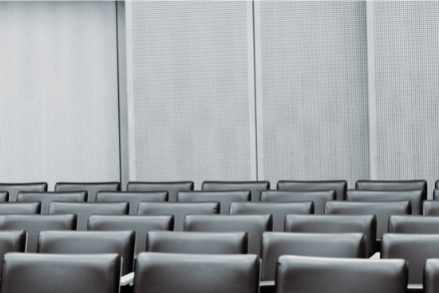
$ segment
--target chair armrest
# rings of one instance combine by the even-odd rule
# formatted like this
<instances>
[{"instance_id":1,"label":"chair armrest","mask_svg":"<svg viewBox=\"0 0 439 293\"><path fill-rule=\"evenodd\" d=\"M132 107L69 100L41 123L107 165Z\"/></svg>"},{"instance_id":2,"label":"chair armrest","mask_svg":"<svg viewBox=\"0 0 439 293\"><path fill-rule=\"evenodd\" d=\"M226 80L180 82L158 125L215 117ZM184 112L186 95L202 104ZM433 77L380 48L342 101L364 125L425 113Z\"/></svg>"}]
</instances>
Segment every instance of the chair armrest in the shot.
<instances>
[{"instance_id":1,"label":"chair armrest","mask_svg":"<svg viewBox=\"0 0 439 293\"><path fill-rule=\"evenodd\" d=\"M132 285L134 280L134 272L132 272L128 274L121 277L120 280L120 286Z\"/></svg>"}]
</instances>

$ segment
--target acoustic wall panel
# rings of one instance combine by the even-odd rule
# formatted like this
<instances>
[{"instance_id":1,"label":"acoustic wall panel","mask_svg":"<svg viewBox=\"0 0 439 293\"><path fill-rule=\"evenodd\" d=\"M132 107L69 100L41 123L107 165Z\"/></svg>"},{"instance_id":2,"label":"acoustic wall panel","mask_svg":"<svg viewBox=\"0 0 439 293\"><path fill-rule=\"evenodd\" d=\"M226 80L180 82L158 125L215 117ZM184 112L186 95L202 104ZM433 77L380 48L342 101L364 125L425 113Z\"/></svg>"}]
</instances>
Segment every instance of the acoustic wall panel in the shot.
<instances>
[{"instance_id":1,"label":"acoustic wall panel","mask_svg":"<svg viewBox=\"0 0 439 293\"><path fill-rule=\"evenodd\" d=\"M324 179L346 179L351 188L357 179L369 179L367 49L366 2L347 1L343 2L325 1L321 2L307 1L262 1L255 3L256 39L256 62L260 62L260 79L257 83L258 114L258 162L259 178L276 182L281 179L319 180Z\"/></svg>"},{"instance_id":2,"label":"acoustic wall panel","mask_svg":"<svg viewBox=\"0 0 439 293\"><path fill-rule=\"evenodd\" d=\"M374 20L377 115L377 171L379 179L394 179L398 180L415 179L427 179L430 198L435 180L439 179L439 153L437 149L439 142L439 121L438 117L439 101L439 1L419 1L414 2L400 1L386 1L384 2L374 2Z\"/></svg>"},{"instance_id":3,"label":"acoustic wall panel","mask_svg":"<svg viewBox=\"0 0 439 293\"><path fill-rule=\"evenodd\" d=\"M133 1L131 14L132 54L132 77L134 117L135 175L131 180L157 181L194 180L198 189L202 180L249 180L255 177L255 169L251 167L252 148L251 131L255 124L249 124L254 114L253 72L252 55L253 50L251 2L239 1Z\"/></svg>"}]
</instances>

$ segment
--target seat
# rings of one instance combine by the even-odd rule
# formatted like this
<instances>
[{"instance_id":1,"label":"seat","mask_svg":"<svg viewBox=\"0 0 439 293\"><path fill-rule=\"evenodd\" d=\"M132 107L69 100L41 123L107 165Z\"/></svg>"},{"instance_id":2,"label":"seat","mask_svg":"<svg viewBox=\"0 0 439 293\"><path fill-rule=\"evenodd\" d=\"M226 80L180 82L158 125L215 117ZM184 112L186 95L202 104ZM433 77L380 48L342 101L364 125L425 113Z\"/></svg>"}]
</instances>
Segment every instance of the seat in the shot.
<instances>
[{"instance_id":1,"label":"seat","mask_svg":"<svg viewBox=\"0 0 439 293\"><path fill-rule=\"evenodd\" d=\"M0 205L0 214L40 214L41 212L41 203L39 202L1 202Z\"/></svg>"},{"instance_id":2,"label":"seat","mask_svg":"<svg viewBox=\"0 0 439 293\"><path fill-rule=\"evenodd\" d=\"M255 255L213 255L193 254L149 253L141 253L136 263L136 273L134 281L134 293L173 293L177 292L206 293L257 293L259 286L259 258Z\"/></svg>"},{"instance_id":3,"label":"seat","mask_svg":"<svg viewBox=\"0 0 439 293\"><path fill-rule=\"evenodd\" d=\"M262 266L261 281L268 281L275 280L276 263L281 255L296 255L322 257L355 258L366 258L366 238L364 234L360 233L291 233L265 232L262 238Z\"/></svg>"},{"instance_id":4,"label":"seat","mask_svg":"<svg viewBox=\"0 0 439 293\"><path fill-rule=\"evenodd\" d=\"M72 255L23 254L19 253L9 253L4 257L1 289L2 293L34 293L38 292L51 293L65 293L70 292L93 293L119 293L119 286L121 261L117 254Z\"/></svg>"},{"instance_id":5,"label":"seat","mask_svg":"<svg viewBox=\"0 0 439 293\"><path fill-rule=\"evenodd\" d=\"M9 192L5 191L0 191L0 202L8 202L9 200Z\"/></svg>"},{"instance_id":6,"label":"seat","mask_svg":"<svg viewBox=\"0 0 439 293\"><path fill-rule=\"evenodd\" d=\"M174 221L173 216L151 216L129 215L90 215L88 222L88 230L93 231L122 231L133 230L136 232L135 257L137 257L140 252L146 251L146 243L147 233L151 231L172 231Z\"/></svg>"},{"instance_id":7,"label":"seat","mask_svg":"<svg viewBox=\"0 0 439 293\"><path fill-rule=\"evenodd\" d=\"M368 257L375 253L375 247L377 227L377 220L375 215L287 215L285 222L285 232L306 233L362 233L366 236L367 242L366 248Z\"/></svg>"},{"instance_id":8,"label":"seat","mask_svg":"<svg viewBox=\"0 0 439 293\"><path fill-rule=\"evenodd\" d=\"M273 231L273 226L272 215L188 215L185 219L185 231L196 232L247 232L249 236L249 242L248 253L253 254L260 255L261 251L261 244L262 234L267 231Z\"/></svg>"},{"instance_id":9,"label":"seat","mask_svg":"<svg viewBox=\"0 0 439 293\"><path fill-rule=\"evenodd\" d=\"M423 192L422 198L425 200L427 199L427 184L426 180L408 180L392 181L370 180L358 180L356 183L356 189L363 190L422 190Z\"/></svg>"},{"instance_id":10,"label":"seat","mask_svg":"<svg viewBox=\"0 0 439 293\"><path fill-rule=\"evenodd\" d=\"M48 231L42 231L39 236L38 245L38 253L63 254L97 254L116 253L123 259L122 266L122 276L132 272L133 268L135 237L135 231Z\"/></svg>"},{"instance_id":11,"label":"seat","mask_svg":"<svg viewBox=\"0 0 439 293\"><path fill-rule=\"evenodd\" d=\"M129 182L127 187L127 191L168 191L168 202L176 202L177 196L178 191L190 191L194 189L194 183L191 181L183 181L179 182L175 181L176 182Z\"/></svg>"},{"instance_id":12,"label":"seat","mask_svg":"<svg viewBox=\"0 0 439 293\"><path fill-rule=\"evenodd\" d=\"M182 191L178 192L177 197L177 202L211 202L215 201L220 203L220 214L229 214L232 202L246 202L250 201L250 197L251 195L250 191L241 190L243 191Z\"/></svg>"},{"instance_id":13,"label":"seat","mask_svg":"<svg viewBox=\"0 0 439 293\"><path fill-rule=\"evenodd\" d=\"M0 215L0 230L23 230L27 232L27 252L33 253L37 251L38 236L41 231L48 230L76 230L76 215L72 214L67 214L65 215Z\"/></svg>"},{"instance_id":14,"label":"seat","mask_svg":"<svg viewBox=\"0 0 439 293\"><path fill-rule=\"evenodd\" d=\"M138 207L140 202L144 201L157 202L164 202L168 200L168 193L165 191L136 192L110 192L104 191L97 193L96 202L129 202L130 209L129 212L130 215L137 215Z\"/></svg>"},{"instance_id":15,"label":"seat","mask_svg":"<svg viewBox=\"0 0 439 293\"><path fill-rule=\"evenodd\" d=\"M284 231L285 223L285 219L288 214L297 214L302 215L309 214L313 214L313 201L307 202L285 202L281 203L277 202L251 202L247 203L243 202L232 202L230 210L230 214L271 214L273 217L273 231L282 232Z\"/></svg>"},{"instance_id":16,"label":"seat","mask_svg":"<svg viewBox=\"0 0 439 293\"><path fill-rule=\"evenodd\" d=\"M15 252L19 252L24 253L26 250L26 231L22 230L21 231L15 230L17 231L0 231L0 258L2 261L6 253ZM1 266L0 268L0 275L1 273Z\"/></svg>"},{"instance_id":17,"label":"seat","mask_svg":"<svg viewBox=\"0 0 439 293\"><path fill-rule=\"evenodd\" d=\"M376 215L377 222L376 245L376 251L380 251L381 245L381 239L383 234L388 232L388 226L390 215L407 215L411 214L411 205L410 201L379 202L350 202L332 201L326 203L326 214L331 215Z\"/></svg>"},{"instance_id":18,"label":"seat","mask_svg":"<svg viewBox=\"0 0 439 293\"><path fill-rule=\"evenodd\" d=\"M439 200L439 189L434 189L433 194L433 200Z\"/></svg>"},{"instance_id":19,"label":"seat","mask_svg":"<svg viewBox=\"0 0 439 293\"><path fill-rule=\"evenodd\" d=\"M315 191L330 190L334 190L336 194L336 200L345 200L346 196L347 186L347 181L343 180L337 180L333 181L279 181L277 185L277 190L282 190L305 191Z\"/></svg>"},{"instance_id":20,"label":"seat","mask_svg":"<svg viewBox=\"0 0 439 293\"><path fill-rule=\"evenodd\" d=\"M244 232L224 233L198 232L174 232L154 231L147 234L147 252L173 253L194 254L247 254L248 248L248 234Z\"/></svg>"},{"instance_id":21,"label":"seat","mask_svg":"<svg viewBox=\"0 0 439 293\"><path fill-rule=\"evenodd\" d=\"M174 231L183 231L184 223L184 219L186 215L197 214L218 214L220 208L218 202L189 203L163 202L165 203L153 202L141 202L139 205L138 215L174 215Z\"/></svg>"},{"instance_id":22,"label":"seat","mask_svg":"<svg viewBox=\"0 0 439 293\"><path fill-rule=\"evenodd\" d=\"M439 288L439 259L427 259L424 270L423 287L424 293L434 293L438 292Z\"/></svg>"},{"instance_id":23,"label":"seat","mask_svg":"<svg viewBox=\"0 0 439 293\"><path fill-rule=\"evenodd\" d=\"M87 202L95 202L97 192L102 191L120 191L120 182L60 182L55 184L55 191L59 192L62 191L87 191L88 195Z\"/></svg>"},{"instance_id":24,"label":"seat","mask_svg":"<svg viewBox=\"0 0 439 293\"><path fill-rule=\"evenodd\" d=\"M0 191L7 191L9 194L9 201L11 202L15 202L17 198L18 193L22 191L43 192L47 191L48 185L47 183L43 182L38 182L34 183L0 183Z\"/></svg>"},{"instance_id":25,"label":"seat","mask_svg":"<svg viewBox=\"0 0 439 293\"><path fill-rule=\"evenodd\" d=\"M422 215L423 192L422 190L398 190L394 191L386 190L379 191L373 190L347 190L347 201L367 202L390 201L404 201L408 200L411 202L412 210L412 215Z\"/></svg>"},{"instance_id":26,"label":"seat","mask_svg":"<svg viewBox=\"0 0 439 293\"><path fill-rule=\"evenodd\" d=\"M242 190L251 190L251 201L256 202L260 201L260 196L262 191L270 189L270 181L204 181L202 184L202 190L209 191L219 191Z\"/></svg>"},{"instance_id":27,"label":"seat","mask_svg":"<svg viewBox=\"0 0 439 293\"><path fill-rule=\"evenodd\" d=\"M276 283L277 293L354 293L406 293L407 283L408 266L404 260L380 260L333 258L309 257L295 256L281 256L277 264Z\"/></svg>"},{"instance_id":28,"label":"seat","mask_svg":"<svg viewBox=\"0 0 439 293\"><path fill-rule=\"evenodd\" d=\"M426 216L439 216L439 201L431 200L427 200L423 202L423 215Z\"/></svg>"},{"instance_id":29,"label":"seat","mask_svg":"<svg viewBox=\"0 0 439 293\"><path fill-rule=\"evenodd\" d=\"M49 214L77 214L77 230L82 231L87 231L87 223L90 215L94 214L97 215L124 215L128 214L129 208L129 204L126 202L102 203L91 203L89 202L85 203L63 202L57 202L55 201L50 204Z\"/></svg>"},{"instance_id":30,"label":"seat","mask_svg":"<svg viewBox=\"0 0 439 293\"><path fill-rule=\"evenodd\" d=\"M268 191L263 191L261 195L261 202L292 202L313 201L314 205L314 214L324 214L325 209L325 205L327 201L331 201L336 199L336 194L334 190L318 191L287 191L272 190Z\"/></svg>"},{"instance_id":31,"label":"seat","mask_svg":"<svg viewBox=\"0 0 439 293\"><path fill-rule=\"evenodd\" d=\"M389 224L389 233L395 233L418 234L439 234L439 217L435 217L433 216L429 217L421 216L396 216L394 215L390 217Z\"/></svg>"},{"instance_id":32,"label":"seat","mask_svg":"<svg viewBox=\"0 0 439 293\"><path fill-rule=\"evenodd\" d=\"M41 202L41 214L49 214L49 207L51 202L54 201L80 202L87 202L87 191L75 191L73 192L20 192L17 197L17 202L37 202L37 201Z\"/></svg>"}]
</instances>

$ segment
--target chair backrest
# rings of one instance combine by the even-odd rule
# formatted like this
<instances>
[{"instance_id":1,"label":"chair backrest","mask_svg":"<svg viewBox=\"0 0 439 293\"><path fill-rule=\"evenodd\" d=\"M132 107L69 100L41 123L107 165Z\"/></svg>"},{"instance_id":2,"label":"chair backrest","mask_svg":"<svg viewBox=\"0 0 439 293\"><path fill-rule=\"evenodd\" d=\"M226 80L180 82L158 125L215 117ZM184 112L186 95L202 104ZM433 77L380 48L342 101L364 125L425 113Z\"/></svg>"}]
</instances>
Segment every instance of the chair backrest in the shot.
<instances>
[{"instance_id":1,"label":"chair backrest","mask_svg":"<svg viewBox=\"0 0 439 293\"><path fill-rule=\"evenodd\" d=\"M175 181L176 182L129 182L127 187L127 191L168 191L168 202L176 202L177 196L178 191L190 191L194 189L194 183L191 181L183 181L179 182Z\"/></svg>"},{"instance_id":2,"label":"chair backrest","mask_svg":"<svg viewBox=\"0 0 439 293\"><path fill-rule=\"evenodd\" d=\"M38 253L71 254L81 254L116 253L123 258L122 267L122 276L132 272L133 268L134 255L135 235L135 231L49 231L42 231L39 236L38 245Z\"/></svg>"},{"instance_id":3,"label":"chair backrest","mask_svg":"<svg viewBox=\"0 0 439 293\"><path fill-rule=\"evenodd\" d=\"M285 227L285 219L288 214L297 214L302 215L309 214L313 214L313 210L314 206L312 201L307 202L252 202L248 203L238 202L231 203L230 214L271 214L273 217L273 231L283 232Z\"/></svg>"},{"instance_id":4,"label":"chair backrest","mask_svg":"<svg viewBox=\"0 0 439 293\"><path fill-rule=\"evenodd\" d=\"M364 234L360 233L290 233L268 232L263 234L262 245L262 269L261 280L266 281L275 280L276 263L281 255L299 255L304 256L327 257L352 258L366 258L366 238Z\"/></svg>"},{"instance_id":5,"label":"chair backrest","mask_svg":"<svg viewBox=\"0 0 439 293\"><path fill-rule=\"evenodd\" d=\"M395 233L418 234L439 234L439 217L431 216L432 217L418 216L391 216L389 222L389 233Z\"/></svg>"},{"instance_id":6,"label":"chair backrest","mask_svg":"<svg viewBox=\"0 0 439 293\"><path fill-rule=\"evenodd\" d=\"M11 202L15 202L17 198L18 193L22 191L44 192L47 191L48 185L47 183L43 182L38 182L34 183L0 183L0 191L7 191L9 194L9 201Z\"/></svg>"},{"instance_id":7,"label":"chair backrest","mask_svg":"<svg viewBox=\"0 0 439 293\"><path fill-rule=\"evenodd\" d=\"M405 201L407 200L411 202L412 210L412 215L422 215L422 211L423 207L422 204L424 199L422 190L384 190L380 191L374 190L347 190L347 201L369 202L390 201Z\"/></svg>"},{"instance_id":8,"label":"chair backrest","mask_svg":"<svg viewBox=\"0 0 439 293\"><path fill-rule=\"evenodd\" d=\"M427 259L424 269L423 288L423 292L426 293L434 293L438 292L439 288L439 259Z\"/></svg>"},{"instance_id":9,"label":"chair backrest","mask_svg":"<svg viewBox=\"0 0 439 293\"><path fill-rule=\"evenodd\" d=\"M9 192L7 191L0 191L0 202L8 202L9 200Z\"/></svg>"},{"instance_id":10,"label":"chair backrest","mask_svg":"<svg viewBox=\"0 0 439 293\"><path fill-rule=\"evenodd\" d=\"M57 202L55 201L50 204L49 214L77 214L77 231L87 231L87 223L90 215L94 214L97 215L124 215L128 214L129 208L129 204L126 202L102 203L91 203L89 202L85 203L63 202Z\"/></svg>"},{"instance_id":11,"label":"chair backrest","mask_svg":"<svg viewBox=\"0 0 439 293\"><path fill-rule=\"evenodd\" d=\"M218 214L220 209L219 202L188 203L166 202L162 203L156 202L142 202L139 204L138 215L174 215L174 231L183 231L184 225L184 220L186 215L190 215L199 214L203 215L206 214Z\"/></svg>"},{"instance_id":12,"label":"chair backrest","mask_svg":"<svg viewBox=\"0 0 439 293\"><path fill-rule=\"evenodd\" d=\"M307 257L297 256L281 256L277 264L276 283L276 293L319 293L323 292L332 293L353 293L405 293L407 288L407 282L408 266L404 260L379 260L336 258Z\"/></svg>"},{"instance_id":13,"label":"chair backrest","mask_svg":"<svg viewBox=\"0 0 439 293\"><path fill-rule=\"evenodd\" d=\"M423 200L427 199L427 180L411 180L403 181L405 180L396 181L392 181L370 180L358 180L356 183L356 189L365 190L423 190Z\"/></svg>"},{"instance_id":14,"label":"chair backrest","mask_svg":"<svg viewBox=\"0 0 439 293\"><path fill-rule=\"evenodd\" d=\"M87 191L74 191L72 192L19 192L17 198L17 202L37 202L37 201L41 202L41 214L49 214L49 207L51 202L54 201L80 202L87 202Z\"/></svg>"},{"instance_id":15,"label":"chair backrest","mask_svg":"<svg viewBox=\"0 0 439 293\"><path fill-rule=\"evenodd\" d=\"M49 230L75 230L77 217L73 214L68 214L64 215L0 215L0 230L23 230L27 232L27 252L33 253L37 251L38 236L40 231Z\"/></svg>"},{"instance_id":16,"label":"chair backrest","mask_svg":"<svg viewBox=\"0 0 439 293\"><path fill-rule=\"evenodd\" d=\"M270 181L204 181L202 184L202 190L210 191L241 190L251 190L251 201L256 202L260 201L261 191L270 189Z\"/></svg>"},{"instance_id":17,"label":"chair backrest","mask_svg":"<svg viewBox=\"0 0 439 293\"><path fill-rule=\"evenodd\" d=\"M287 190L302 191L309 190L313 191L326 190L335 190L336 194L336 200L345 200L346 196L347 186L347 181L343 180L336 180L334 181L279 181L277 185L277 190Z\"/></svg>"},{"instance_id":18,"label":"chair backrest","mask_svg":"<svg viewBox=\"0 0 439 293\"><path fill-rule=\"evenodd\" d=\"M269 191L263 191L261 195L261 202L294 202L313 201L314 205L314 214L324 214L326 201L336 200L336 193L334 190L312 191L287 191L271 190Z\"/></svg>"},{"instance_id":19,"label":"chair backrest","mask_svg":"<svg viewBox=\"0 0 439 293\"><path fill-rule=\"evenodd\" d=\"M97 192L102 191L120 191L120 183L118 182L64 182L60 182L55 184L55 191L87 191L88 195L87 202L95 202Z\"/></svg>"},{"instance_id":20,"label":"chair backrest","mask_svg":"<svg viewBox=\"0 0 439 293\"><path fill-rule=\"evenodd\" d=\"M2 261L6 253L15 252L19 252L24 253L26 249L26 231L22 230L16 230L14 231L0 231L0 260ZM1 273L1 265L0 267L0 275Z\"/></svg>"},{"instance_id":21,"label":"chair backrest","mask_svg":"<svg viewBox=\"0 0 439 293\"><path fill-rule=\"evenodd\" d=\"M151 231L172 231L174 221L173 216L152 216L130 215L90 215L88 222L88 230L93 231L123 231L132 230L136 232L135 257L137 257L140 252L146 251L146 243L147 233Z\"/></svg>"},{"instance_id":22,"label":"chair backrest","mask_svg":"<svg viewBox=\"0 0 439 293\"><path fill-rule=\"evenodd\" d=\"M93 293L118 293L119 289L121 260L117 254L74 255L62 255L32 254L10 253L5 256L3 263L2 279L1 288L2 293L25 293L40 292L51 293L70 292Z\"/></svg>"},{"instance_id":23,"label":"chair backrest","mask_svg":"<svg viewBox=\"0 0 439 293\"><path fill-rule=\"evenodd\" d=\"M253 254L260 255L261 251L261 244L262 234L267 231L272 231L273 227L272 215L188 215L185 219L185 231L198 232L247 232L249 236L249 244L248 253Z\"/></svg>"},{"instance_id":24,"label":"chair backrest","mask_svg":"<svg viewBox=\"0 0 439 293\"><path fill-rule=\"evenodd\" d=\"M213 255L193 254L149 253L141 253L138 258L136 264L134 283L134 293L171 293L180 292L203 293L222 293L226 292L231 293L257 293L259 288L259 258L255 255Z\"/></svg>"},{"instance_id":25,"label":"chair backrest","mask_svg":"<svg viewBox=\"0 0 439 293\"><path fill-rule=\"evenodd\" d=\"M41 203L39 202L1 202L0 205L0 214L21 214L25 215L25 214L29 215L30 214L40 214L41 212Z\"/></svg>"},{"instance_id":26,"label":"chair backrest","mask_svg":"<svg viewBox=\"0 0 439 293\"><path fill-rule=\"evenodd\" d=\"M251 192L247 190L240 191L182 191L178 192L177 197L177 202L210 202L215 201L220 203L220 214L229 214L230 208L232 202L246 202L250 201Z\"/></svg>"},{"instance_id":27,"label":"chair backrest","mask_svg":"<svg viewBox=\"0 0 439 293\"><path fill-rule=\"evenodd\" d=\"M423 203L423 215L426 216L439 216L439 201L433 200L425 200Z\"/></svg>"},{"instance_id":28,"label":"chair backrest","mask_svg":"<svg viewBox=\"0 0 439 293\"><path fill-rule=\"evenodd\" d=\"M367 255L370 256L375 253L376 234L377 224L376 215L287 215L285 222L285 232L308 233L362 233L366 236L367 242Z\"/></svg>"},{"instance_id":29,"label":"chair backrest","mask_svg":"<svg viewBox=\"0 0 439 293\"><path fill-rule=\"evenodd\" d=\"M135 191L127 192L110 192L104 191L97 193L96 202L129 202L130 209L129 212L130 215L137 215L138 207L141 201L155 202L164 202L168 200L168 191L155 191L133 192Z\"/></svg>"},{"instance_id":30,"label":"chair backrest","mask_svg":"<svg viewBox=\"0 0 439 293\"><path fill-rule=\"evenodd\" d=\"M433 200L439 200L439 189L434 189L433 192Z\"/></svg>"},{"instance_id":31,"label":"chair backrest","mask_svg":"<svg viewBox=\"0 0 439 293\"><path fill-rule=\"evenodd\" d=\"M439 235L402 234L384 234L383 236L381 256L382 259L397 258L405 259L409 264L409 284L423 284L423 271L426 260L430 258L439 258L439 251L438 247L439 241Z\"/></svg>"},{"instance_id":32,"label":"chair backrest","mask_svg":"<svg viewBox=\"0 0 439 293\"><path fill-rule=\"evenodd\" d=\"M244 232L224 233L198 232L172 232L154 231L147 234L147 251L150 252L173 253L196 254L247 254L248 248L248 234Z\"/></svg>"}]
</instances>

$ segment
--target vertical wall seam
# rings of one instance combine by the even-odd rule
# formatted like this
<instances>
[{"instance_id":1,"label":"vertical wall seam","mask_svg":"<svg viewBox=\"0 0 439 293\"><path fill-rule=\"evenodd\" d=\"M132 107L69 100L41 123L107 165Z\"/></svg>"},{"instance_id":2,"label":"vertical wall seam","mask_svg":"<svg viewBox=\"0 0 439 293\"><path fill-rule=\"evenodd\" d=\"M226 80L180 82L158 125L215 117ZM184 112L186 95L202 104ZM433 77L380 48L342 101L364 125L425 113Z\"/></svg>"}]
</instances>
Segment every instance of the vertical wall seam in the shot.
<instances>
[{"instance_id":1,"label":"vertical wall seam","mask_svg":"<svg viewBox=\"0 0 439 293\"><path fill-rule=\"evenodd\" d=\"M113 1L115 2L115 7L116 27L115 26L116 34L116 55L117 67L116 65L117 71L117 84L118 102L118 120L119 142L119 178L121 184L122 182L122 154L121 133L121 120L120 115L121 117L120 100L120 86L119 69L120 71L119 64L119 41L118 30L119 26L118 19L118 8L117 1Z\"/></svg>"},{"instance_id":2,"label":"vertical wall seam","mask_svg":"<svg viewBox=\"0 0 439 293\"><path fill-rule=\"evenodd\" d=\"M253 73L254 85L254 110L255 118L253 122L254 122L255 126L255 140L254 140L256 155L256 161L255 165L256 169L256 179L258 182L259 178L259 173L258 166L259 168L258 159L258 145L257 141L258 137L258 128L257 121L258 115L257 115L256 94L256 90L257 92L256 85L256 67L255 36L255 15L254 4L254 0L252 2L252 21L253 41L252 45L253 49L253 63L254 69Z\"/></svg>"}]
</instances>

